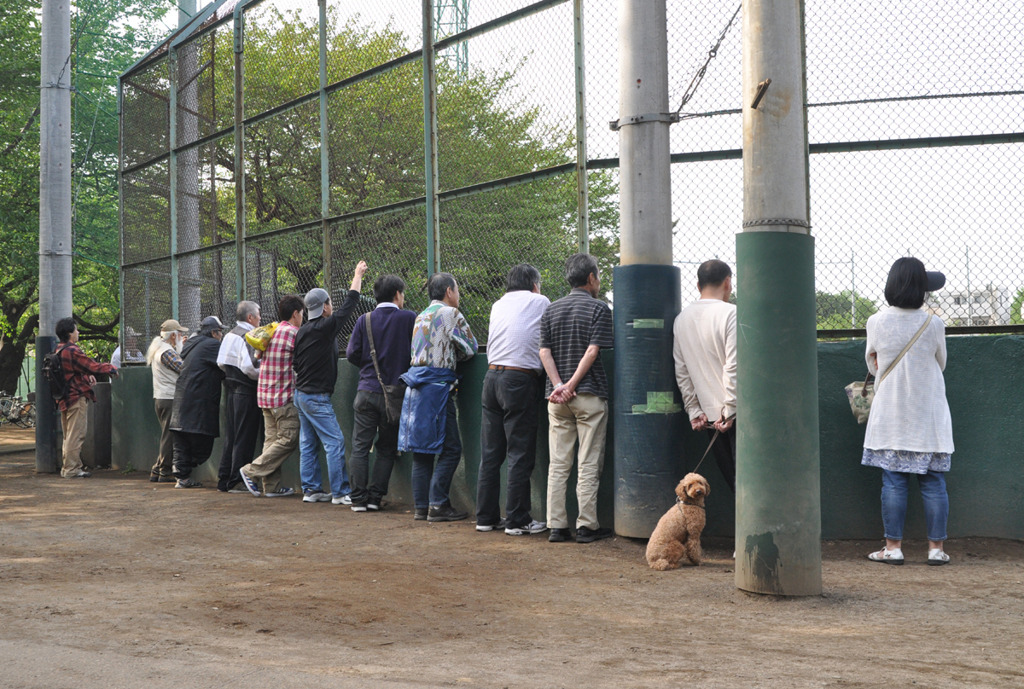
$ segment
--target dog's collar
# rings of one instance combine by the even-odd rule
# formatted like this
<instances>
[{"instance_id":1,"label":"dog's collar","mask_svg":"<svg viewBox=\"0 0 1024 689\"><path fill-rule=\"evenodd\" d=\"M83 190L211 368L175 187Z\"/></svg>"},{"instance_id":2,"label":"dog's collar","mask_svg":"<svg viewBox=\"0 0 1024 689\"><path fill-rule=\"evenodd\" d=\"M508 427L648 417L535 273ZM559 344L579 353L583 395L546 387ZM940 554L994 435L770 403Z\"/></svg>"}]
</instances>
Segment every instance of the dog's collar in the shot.
<instances>
[{"instance_id":1,"label":"dog's collar","mask_svg":"<svg viewBox=\"0 0 1024 689\"><path fill-rule=\"evenodd\" d=\"M677 506L682 505L686 505L699 508L705 511L705 506L694 503L685 502L682 498L677 497L676 502Z\"/></svg>"}]
</instances>

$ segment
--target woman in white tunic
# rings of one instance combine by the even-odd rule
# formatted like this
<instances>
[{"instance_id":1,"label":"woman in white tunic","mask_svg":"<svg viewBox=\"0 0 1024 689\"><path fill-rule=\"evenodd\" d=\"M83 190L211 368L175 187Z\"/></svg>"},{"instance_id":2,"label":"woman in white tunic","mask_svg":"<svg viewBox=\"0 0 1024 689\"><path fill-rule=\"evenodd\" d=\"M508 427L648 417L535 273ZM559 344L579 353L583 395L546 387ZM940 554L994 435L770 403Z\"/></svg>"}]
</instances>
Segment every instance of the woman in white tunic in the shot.
<instances>
[{"instance_id":1,"label":"woman in white tunic","mask_svg":"<svg viewBox=\"0 0 1024 689\"><path fill-rule=\"evenodd\" d=\"M944 473L949 471L953 445L951 421L942 372L946 363L944 322L922 309L926 293L942 288L946 279L942 273L926 271L922 261L907 256L897 260L890 269L884 296L891 307L870 317L867 322L866 361L869 371L877 376L886 370L920 329L928 322L921 335L877 387L866 430L862 464L883 469L881 503L886 546L868 556L873 561L897 565L903 565L902 541L910 477L916 474L923 499L929 544L928 565L943 565L950 560L943 548L948 516L948 500Z\"/></svg>"}]
</instances>

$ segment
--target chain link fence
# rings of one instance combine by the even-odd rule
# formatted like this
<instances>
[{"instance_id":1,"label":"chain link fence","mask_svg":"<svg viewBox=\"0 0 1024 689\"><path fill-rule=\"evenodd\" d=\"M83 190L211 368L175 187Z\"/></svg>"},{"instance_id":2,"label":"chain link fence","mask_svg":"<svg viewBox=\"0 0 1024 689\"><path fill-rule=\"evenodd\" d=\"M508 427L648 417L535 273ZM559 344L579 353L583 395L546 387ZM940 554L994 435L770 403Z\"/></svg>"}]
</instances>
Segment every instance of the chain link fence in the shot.
<instances>
[{"instance_id":1,"label":"chain link fence","mask_svg":"<svg viewBox=\"0 0 1024 689\"><path fill-rule=\"evenodd\" d=\"M554 299L567 292L561 268L566 256L585 247L599 259L608 292L618 251L618 136L607 124L619 116L618 4L603 0L433 0L434 88L424 67L422 3L394 0L369 3L305 0L258 0L208 11L121 77L121 192L123 315L125 324L148 337L172 314L192 329L210 313L230 322L239 298L260 302L265 321L274 320L279 297L324 286L336 301L344 298L355 262L366 259L374 277L391 272L406 279L407 309L426 307L425 279L435 269L454 273L460 282L462 306L479 338L485 342L490 304L504 292L504 277L511 265L527 261L541 269L543 291ZM974 0L896 3L873 0L845 5L805 0L811 215L817 250L818 334L846 337L860 333L868 316L884 306L884 279L894 258L911 253L948 276L947 287L928 301L953 332L1007 332L1023 324L1024 279L1020 259L1024 214L1021 200L1024 91L1024 5ZM681 269L684 302L695 296L696 266L714 256L735 265L735 234L742 225L741 25L738 2L668 0L670 106L683 118L671 128L673 260Z\"/></svg>"}]
</instances>

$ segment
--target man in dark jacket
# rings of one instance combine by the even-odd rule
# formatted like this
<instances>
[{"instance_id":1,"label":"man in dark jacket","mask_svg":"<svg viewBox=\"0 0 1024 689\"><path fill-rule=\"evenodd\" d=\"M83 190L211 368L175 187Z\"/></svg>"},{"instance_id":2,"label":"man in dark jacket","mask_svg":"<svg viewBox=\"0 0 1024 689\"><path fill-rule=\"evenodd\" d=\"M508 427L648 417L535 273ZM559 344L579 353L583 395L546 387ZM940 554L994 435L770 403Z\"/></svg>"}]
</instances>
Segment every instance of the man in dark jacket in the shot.
<instances>
[{"instance_id":1,"label":"man in dark jacket","mask_svg":"<svg viewBox=\"0 0 1024 689\"><path fill-rule=\"evenodd\" d=\"M177 479L175 488L189 488L200 487L201 483L191 478L192 470L206 461L211 454L215 438L219 436L221 382L225 374L216 363L224 326L216 316L209 316L202 320L199 334L187 340L182 350L183 365L176 384L170 428L174 434L173 476Z\"/></svg>"},{"instance_id":2,"label":"man in dark jacket","mask_svg":"<svg viewBox=\"0 0 1024 689\"><path fill-rule=\"evenodd\" d=\"M352 457L349 462L352 487L352 511L357 512L378 511L386 494L393 466L397 459L398 419L388 420L383 386L399 386L399 377L409 369L411 337L416 314L402 309L404 302L405 281L395 275L383 275L374 283L374 295L378 304L374 311L363 315L357 320L346 350L346 356L350 363L360 368L360 377L353 406L354 420ZM371 481L369 469L369 454L376 436L376 457Z\"/></svg>"},{"instance_id":3,"label":"man in dark jacket","mask_svg":"<svg viewBox=\"0 0 1024 689\"><path fill-rule=\"evenodd\" d=\"M320 288L311 289L304 298L308 320L299 330L295 339L293 361L295 376L295 390L294 403L299 411L300 431L300 474L305 502L331 502L338 505L351 505L351 490L344 462L344 439L330 398L336 386L338 371L338 335L358 304L363 275L367 269L366 262L360 261L357 266L347 296L338 309L334 310L328 292ZM331 493L324 492L320 465L317 456L317 440L323 444L326 458Z\"/></svg>"}]
</instances>

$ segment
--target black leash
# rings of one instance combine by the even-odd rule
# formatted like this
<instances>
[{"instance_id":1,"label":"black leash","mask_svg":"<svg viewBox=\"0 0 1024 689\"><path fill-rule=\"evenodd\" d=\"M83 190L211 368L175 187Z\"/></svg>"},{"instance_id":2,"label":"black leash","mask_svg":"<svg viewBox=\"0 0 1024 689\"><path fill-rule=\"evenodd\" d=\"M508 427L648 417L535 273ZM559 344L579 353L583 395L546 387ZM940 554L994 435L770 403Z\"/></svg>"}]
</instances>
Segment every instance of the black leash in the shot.
<instances>
[{"instance_id":1,"label":"black leash","mask_svg":"<svg viewBox=\"0 0 1024 689\"><path fill-rule=\"evenodd\" d=\"M710 451L714 443L722 432L716 428L715 433L708 445L701 459L691 472L696 473L698 469ZM735 414L734 414L723 420L728 421L735 418Z\"/></svg>"}]
</instances>

